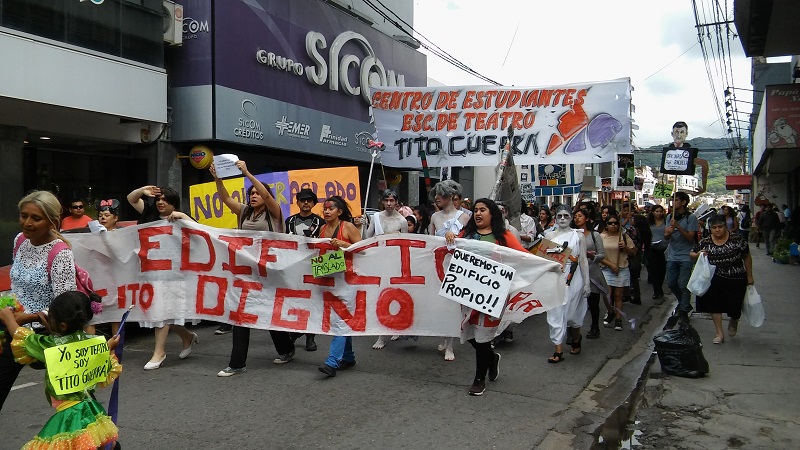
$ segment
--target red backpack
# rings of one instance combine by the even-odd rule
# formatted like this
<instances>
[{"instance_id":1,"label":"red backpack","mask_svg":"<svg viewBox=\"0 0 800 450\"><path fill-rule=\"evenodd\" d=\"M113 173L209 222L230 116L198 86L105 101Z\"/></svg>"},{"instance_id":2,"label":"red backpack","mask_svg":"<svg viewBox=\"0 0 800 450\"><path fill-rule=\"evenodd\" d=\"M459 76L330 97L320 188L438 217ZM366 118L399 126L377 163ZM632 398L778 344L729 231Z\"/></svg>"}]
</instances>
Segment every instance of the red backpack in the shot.
<instances>
[{"instance_id":1,"label":"red backpack","mask_svg":"<svg viewBox=\"0 0 800 450\"><path fill-rule=\"evenodd\" d=\"M93 284L88 272L76 264L74 263L77 291L81 292L88 296L93 293L94 293ZM70 248L64 241L58 241L48 253L46 270L49 278L54 258L62 251ZM25 240L24 236L20 234L16 241L13 253L14 258L19 248Z\"/></svg>"}]
</instances>

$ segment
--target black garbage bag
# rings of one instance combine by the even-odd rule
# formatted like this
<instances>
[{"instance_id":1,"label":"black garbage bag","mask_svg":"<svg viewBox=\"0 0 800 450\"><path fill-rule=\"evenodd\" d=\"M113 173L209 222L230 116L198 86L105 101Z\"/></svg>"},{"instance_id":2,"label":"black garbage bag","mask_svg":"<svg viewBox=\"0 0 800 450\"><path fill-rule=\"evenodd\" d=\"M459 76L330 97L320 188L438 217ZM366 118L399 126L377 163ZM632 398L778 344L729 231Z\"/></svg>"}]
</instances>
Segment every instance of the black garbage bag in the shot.
<instances>
[{"instance_id":1,"label":"black garbage bag","mask_svg":"<svg viewBox=\"0 0 800 450\"><path fill-rule=\"evenodd\" d=\"M656 335L653 339L663 373L690 378L700 378L709 372L709 365L702 352L702 342L696 330L686 320L677 320L678 329L667 329Z\"/></svg>"}]
</instances>

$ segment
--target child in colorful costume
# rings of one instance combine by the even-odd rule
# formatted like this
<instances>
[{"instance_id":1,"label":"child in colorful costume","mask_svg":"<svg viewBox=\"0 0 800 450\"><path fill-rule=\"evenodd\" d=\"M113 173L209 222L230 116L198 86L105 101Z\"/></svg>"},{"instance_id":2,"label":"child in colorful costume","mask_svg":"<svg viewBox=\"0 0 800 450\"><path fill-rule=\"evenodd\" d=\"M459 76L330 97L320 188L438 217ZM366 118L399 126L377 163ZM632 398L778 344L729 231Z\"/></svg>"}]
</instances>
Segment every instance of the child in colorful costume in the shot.
<instances>
[{"instance_id":1,"label":"child in colorful costume","mask_svg":"<svg viewBox=\"0 0 800 450\"><path fill-rule=\"evenodd\" d=\"M57 394L48 372L56 369L48 367L45 374L46 392L49 402L57 410L37 435L23 447L23 450L68 449L93 449L117 441L118 429L101 405L91 396L94 386L73 393ZM7 308L0 309L0 318L13 338L11 345L12 352L17 362L23 364L29 364L36 361L47 363L45 354L47 349L93 338L84 332L83 328L92 317L91 302L100 300L94 293L92 301L85 294L75 291L68 291L56 297L51 304L47 316L41 313L53 335L36 334L29 328L18 326L13 309ZM122 368L113 352L120 339L116 336L107 342L109 354L108 363L100 370L106 374L104 382L97 383L102 387L109 385L120 375Z\"/></svg>"}]
</instances>

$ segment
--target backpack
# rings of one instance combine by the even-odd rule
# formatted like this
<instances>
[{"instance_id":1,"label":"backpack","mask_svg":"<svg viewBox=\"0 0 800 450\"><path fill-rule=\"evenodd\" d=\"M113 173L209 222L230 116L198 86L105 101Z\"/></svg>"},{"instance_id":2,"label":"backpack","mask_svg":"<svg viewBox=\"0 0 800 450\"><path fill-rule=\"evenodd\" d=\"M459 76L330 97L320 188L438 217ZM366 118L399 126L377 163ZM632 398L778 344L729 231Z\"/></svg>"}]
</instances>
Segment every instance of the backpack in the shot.
<instances>
[{"instance_id":1,"label":"backpack","mask_svg":"<svg viewBox=\"0 0 800 450\"><path fill-rule=\"evenodd\" d=\"M88 272L76 264L74 264L75 272L76 290L83 293L88 296L93 293L94 293L93 284ZM51 272L53 261L58 254L65 249L69 249L69 247L64 241L58 241L48 253L46 270L49 278ZM17 251L24 241L24 236L20 234L15 244L13 255L16 256Z\"/></svg>"}]
</instances>

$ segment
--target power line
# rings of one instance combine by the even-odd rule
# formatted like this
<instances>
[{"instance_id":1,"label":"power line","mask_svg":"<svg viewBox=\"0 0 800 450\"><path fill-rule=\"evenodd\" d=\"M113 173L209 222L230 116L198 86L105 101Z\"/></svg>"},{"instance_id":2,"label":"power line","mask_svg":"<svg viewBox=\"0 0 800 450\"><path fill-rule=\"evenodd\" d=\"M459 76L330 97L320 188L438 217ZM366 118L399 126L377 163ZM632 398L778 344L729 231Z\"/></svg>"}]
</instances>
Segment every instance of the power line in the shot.
<instances>
[{"instance_id":1,"label":"power line","mask_svg":"<svg viewBox=\"0 0 800 450\"><path fill-rule=\"evenodd\" d=\"M401 17L389 8L380 0L375 0L383 9L379 8L370 0L363 0L367 5L387 21L409 36L413 38L415 34L427 42L420 41L420 45L431 53L458 68L485 81L495 85L500 85L502 84L479 73L456 58L447 52L416 30ZM398 21L398 20L412 31L408 32ZM397 20L388 16L384 10L392 14Z\"/></svg>"}]
</instances>

